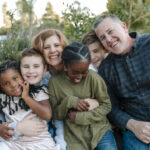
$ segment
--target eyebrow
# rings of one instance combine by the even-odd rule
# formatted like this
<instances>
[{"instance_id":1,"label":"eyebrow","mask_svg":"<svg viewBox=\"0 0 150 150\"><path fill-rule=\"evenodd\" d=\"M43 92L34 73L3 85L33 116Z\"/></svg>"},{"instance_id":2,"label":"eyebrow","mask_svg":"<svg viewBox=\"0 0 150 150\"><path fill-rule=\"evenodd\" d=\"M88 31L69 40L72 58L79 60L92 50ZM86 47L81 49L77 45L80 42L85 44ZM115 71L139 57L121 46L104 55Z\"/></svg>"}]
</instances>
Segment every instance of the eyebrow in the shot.
<instances>
[{"instance_id":1,"label":"eyebrow","mask_svg":"<svg viewBox=\"0 0 150 150\"><path fill-rule=\"evenodd\" d=\"M112 29L109 28L105 31L108 32ZM101 38L105 35L103 34L99 37Z\"/></svg>"}]
</instances>

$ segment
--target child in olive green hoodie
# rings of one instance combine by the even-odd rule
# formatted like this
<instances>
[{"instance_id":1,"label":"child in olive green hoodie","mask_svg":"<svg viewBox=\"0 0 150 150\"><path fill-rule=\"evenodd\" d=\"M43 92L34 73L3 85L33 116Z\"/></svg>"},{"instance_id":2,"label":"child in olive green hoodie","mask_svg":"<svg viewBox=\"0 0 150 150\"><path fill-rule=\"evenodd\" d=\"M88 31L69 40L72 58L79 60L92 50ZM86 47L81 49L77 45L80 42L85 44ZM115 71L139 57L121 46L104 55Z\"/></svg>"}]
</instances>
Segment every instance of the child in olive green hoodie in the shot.
<instances>
[{"instance_id":1,"label":"child in olive green hoodie","mask_svg":"<svg viewBox=\"0 0 150 150\"><path fill-rule=\"evenodd\" d=\"M106 86L102 78L98 74L93 71L88 69L90 62L91 64L91 59L88 47L81 43L77 42L73 42L73 43L65 47L62 54L62 58L64 62L65 67L65 71L56 75L52 76L50 79L49 86L50 102L52 107L53 113L53 118L64 121L64 129L65 139L67 143L67 150L117 150L115 140L111 131L111 127L109 122L106 116L111 110L111 105ZM99 104L99 106L89 111L89 106L86 100L87 98L96 99Z\"/></svg>"}]
</instances>

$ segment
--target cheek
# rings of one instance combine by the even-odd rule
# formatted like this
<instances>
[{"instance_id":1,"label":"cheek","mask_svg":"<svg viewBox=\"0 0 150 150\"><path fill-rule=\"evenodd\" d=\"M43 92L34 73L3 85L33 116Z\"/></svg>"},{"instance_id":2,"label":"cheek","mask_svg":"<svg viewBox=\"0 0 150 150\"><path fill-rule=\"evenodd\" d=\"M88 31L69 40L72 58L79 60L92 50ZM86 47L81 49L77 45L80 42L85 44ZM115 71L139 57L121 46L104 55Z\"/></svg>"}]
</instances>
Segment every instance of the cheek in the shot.
<instances>
[{"instance_id":1,"label":"cheek","mask_svg":"<svg viewBox=\"0 0 150 150\"><path fill-rule=\"evenodd\" d=\"M19 83L23 83L23 78L20 78L19 81Z\"/></svg>"},{"instance_id":2,"label":"cheek","mask_svg":"<svg viewBox=\"0 0 150 150\"><path fill-rule=\"evenodd\" d=\"M63 49L61 46L59 49L59 52L62 56Z\"/></svg>"},{"instance_id":3,"label":"cheek","mask_svg":"<svg viewBox=\"0 0 150 150\"><path fill-rule=\"evenodd\" d=\"M103 60L105 54L104 53L100 53L96 56L101 60Z\"/></svg>"},{"instance_id":4,"label":"cheek","mask_svg":"<svg viewBox=\"0 0 150 150\"><path fill-rule=\"evenodd\" d=\"M102 42L102 43L106 50L107 48L107 44L106 40Z\"/></svg>"},{"instance_id":5,"label":"cheek","mask_svg":"<svg viewBox=\"0 0 150 150\"><path fill-rule=\"evenodd\" d=\"M48 51L43 51L43 55L44 59L47 59L48 57Z\"/></svg>"}]
</instances>

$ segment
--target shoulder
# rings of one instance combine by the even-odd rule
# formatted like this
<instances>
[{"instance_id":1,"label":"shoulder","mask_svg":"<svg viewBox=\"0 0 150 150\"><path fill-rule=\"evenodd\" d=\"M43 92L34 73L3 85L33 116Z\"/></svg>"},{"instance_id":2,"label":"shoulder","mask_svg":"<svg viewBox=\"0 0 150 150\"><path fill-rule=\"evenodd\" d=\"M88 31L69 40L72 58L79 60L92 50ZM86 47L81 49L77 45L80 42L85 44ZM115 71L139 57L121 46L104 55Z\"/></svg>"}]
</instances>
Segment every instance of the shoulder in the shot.
<instances>
[{"instance_id":1,"label":"shoulder","mask_svg":"<svg viewBox=\"0 0 150 150\"><path fill-rule=\"evenodd\" d=\"M115 55L111 53L106 57L108 58L104 59L98 69L98 73L104 80L108 80L108 78L110 78L112 76L115 64L116 60L117 61L115 56L113 56Z\"/></svg>"},{"instance_id":2,"label":"shoulder","mask_svg":"<svg viewBox=\"0 0 150 150\"><path fill-rule=\"evenodd\" d=\"M3 101L6 96L6 94L2 93L0 93L0 99Z\"/></svg>"},{"instance_id":3,"label":"shoulder","mask_svg":"<svg viewBox=\"0 0 150 150\"><path fill-rule=\"evenodd\" d=\"M54 75L52 75L50 79L52 82L52 80L56 80L56 81L62 78L63 78L64 74L64 72L59 72L61 73L58 73Z\"/></svg>"},{"instance_id":4,"label":"shoulder","mask_svg":"<svg viewBox=\"0 0 150 150\"><path fill-rule=\"evenodd\" d=\"M150 34L146 33L148 34L142 34L139 38L139 45L141 46L146 45L144 46L149 46L150 48Z\"/></svg>"},{"instance_id":5,"label":"shoulder","mask_svg":"<svg viewBox=\"0 0 150 150\"><path fill-rule=\"evenodd\" d=\"M65 81L64 77L65 79L65 72L61 72L59 73L51 76L51 77L49 81L49 85L47 86L51 87L55 88L53 87L58 87L59 85L64 83Z\"/></svg>"},{"instance_id":6,"label":"shoulder","mask_svg":"<svg viewBox=\"0 0 150 150\"><path fill-rule=\"evenodd\" d=\"M102 75L100 75L94 71L93 70L89 70L87 78L87 82L89 83L91 87L95 88L99 89L97 88L105 87L106 86L105 82L101 76Z\"/></svg>"},{"instance_id":7,"label":"shoulder","mask_svg":"<svg viewBox=\"0 0 150 150\"><path fill-rule=\"evenodd\" d=\"M88 78L93 81L101 80L102 78L98 73L92 70L89 70L88 73L87 78Z\"/></svg>"},{"instance_id":8,"label":"shoulder","mask_svg":"<svg viewBox=\"0 0 150 150\"><path fill-rule=\"evenodd\" d=\"M150 33L140 34L136 32L131 32L130 35L131 37L135 38L135 44L134 42L135 47L139 46L137 47L143 47L143 46L148 44L149 46L150 44L149 45L150 39Z\"/></svg>"},{"instance_id":9,"label":"shoulder","mask_svg":"<svg viewBox=\"0 0 150 150\"><path fill-rule=\"evenodd\" d=\"M109 70L110 69L112 65L115 60L115 58L114 54L110 53L106 58L107 59L104 59L98 69L98 72L102 70Z\"/></svg>"},{"instance_id":10,"label":"shoulder","mask_svg":"<svg viewBox=\"0 0 150 150\"><path fill-rule=\"evenodd\" d=\"M47 87L43 86L42 86L40 91L36 94L35 95L35 100L40 101L49 99L48 91Z\"/></svg>"}]
</instances>

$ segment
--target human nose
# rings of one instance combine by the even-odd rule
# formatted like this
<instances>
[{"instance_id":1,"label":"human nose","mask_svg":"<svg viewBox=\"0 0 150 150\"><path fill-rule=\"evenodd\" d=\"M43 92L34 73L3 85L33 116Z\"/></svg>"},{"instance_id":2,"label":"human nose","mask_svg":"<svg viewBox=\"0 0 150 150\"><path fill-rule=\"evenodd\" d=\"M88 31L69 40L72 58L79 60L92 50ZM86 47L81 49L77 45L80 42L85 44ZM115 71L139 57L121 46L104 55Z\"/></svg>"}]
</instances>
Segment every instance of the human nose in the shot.
<instances>
[{"instance_id":1,"label":"human nose","mask_svg":"<svg viewBox=\"0 0 150 150\"><path fill-rule=\"evenodd\" d=\"M28 73L30 73L34 72L34 68L30 67L28 70Z\"/></svg>"},{"instance_id":2,"label":"human nose","mask_svg":"<svg viewBox=\"0 0 150 150\"><path fill-rule=\"evenodd\" d=\"M82 79L82 74L79 74L75 77L78 79Z\"/></svg>"},{"instance_id":3,"label":"human nose","mask_svg":"<svg viewBox=\"0 0 150 150\"><path fill-rule=\"evenodd\" d=\"M54 46L51 46L50 53L52 53L56 51Z\"/></svg>"},{"instance_id":4,"label":"human nose","mask_svg":"<svg viewBox=\"0 0 150 150\"><path fill-rule=\"evenodd\" d=\"M12 81L11 83L11 87L14 87L12 88L16 87L17 83L18 82Z\"/></svg>"},{"instance_id":5,"label":"human nose","mask_svg":"<svg viewBox=\"0 0 150 150\"><path fill-rule=\"evenodd\" d=\"M110 35L104 35L106 36L106 40L107 42L111 42L112 39Z\"/></svg>"}]
</instances>

